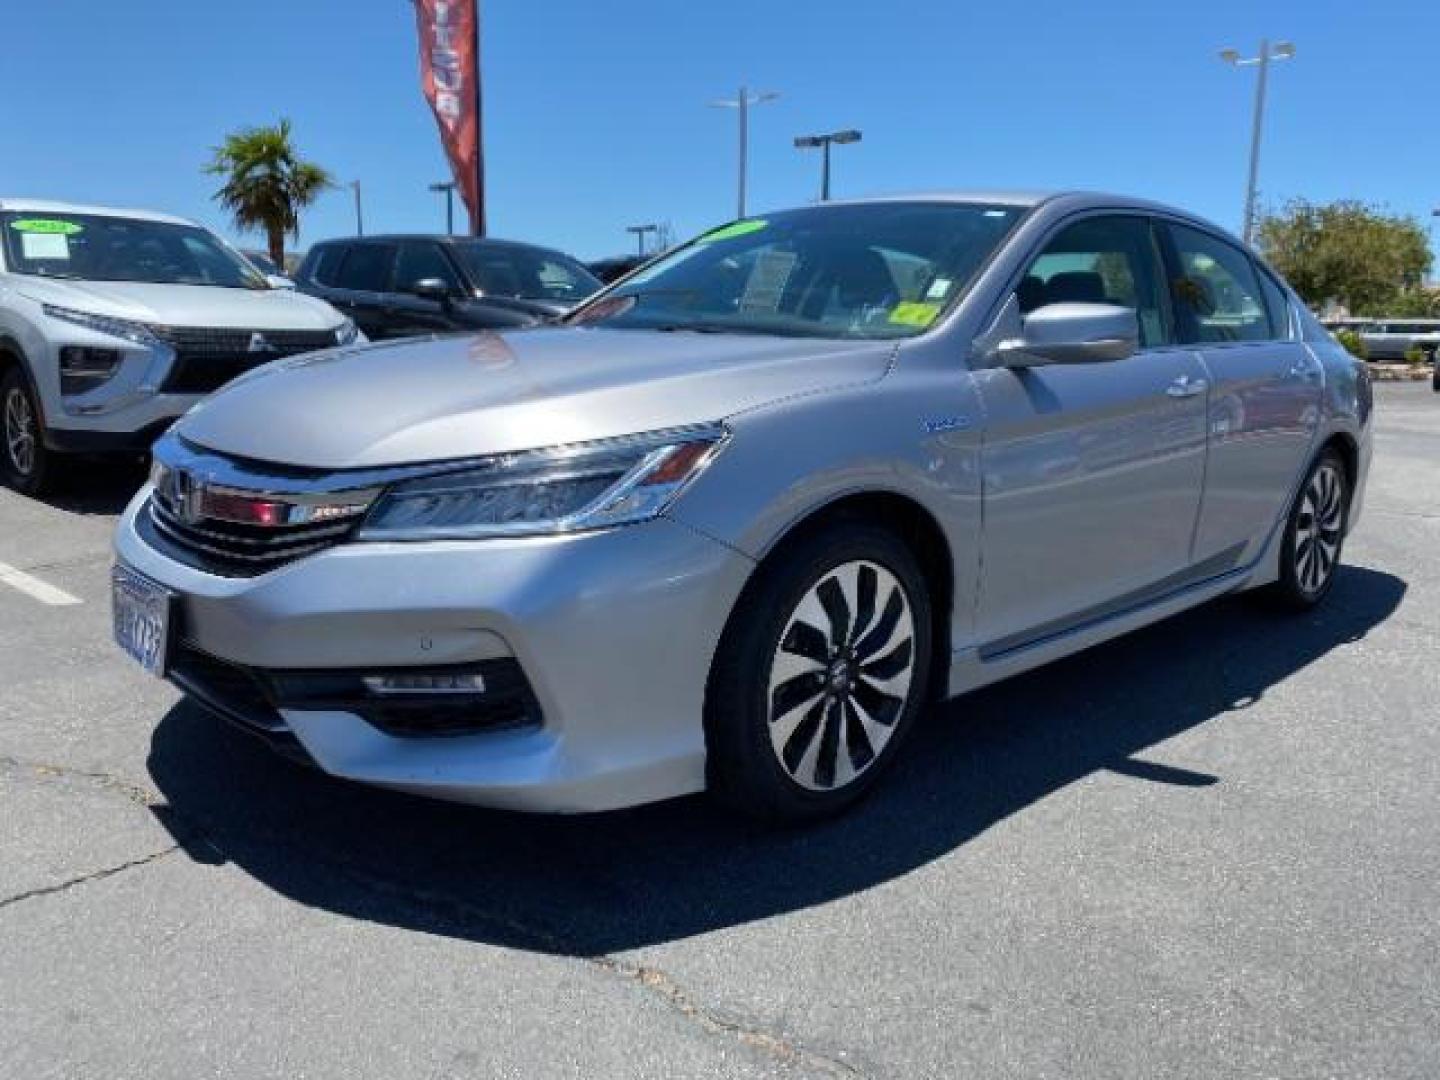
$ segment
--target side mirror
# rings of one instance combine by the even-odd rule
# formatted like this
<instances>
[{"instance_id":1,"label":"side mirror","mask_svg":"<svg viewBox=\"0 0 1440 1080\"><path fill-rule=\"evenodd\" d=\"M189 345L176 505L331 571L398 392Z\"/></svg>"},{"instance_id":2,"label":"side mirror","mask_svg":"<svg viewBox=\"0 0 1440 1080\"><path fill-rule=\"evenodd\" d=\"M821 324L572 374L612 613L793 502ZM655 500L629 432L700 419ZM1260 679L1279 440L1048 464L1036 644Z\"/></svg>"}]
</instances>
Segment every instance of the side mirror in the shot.
<instances>
[{"instance_id":1,"label":"side mirror","mask_svg":"<svg viewBox=\"0 0 1440 1080\"><path fill-rule=\"evenodd\" d=\"M1135 311L1129 308L1099 303L1063 302L1041 306L1022 318L1020 337L1001 341L995 346L995 358L1002 367L1020 368L1057 364L1082 363L1120 360L1131 356L1139 347L1139 326Z\"/></svg>"},{"instance_id":2,"label":"side mirror","mask_svg":"<svg viewBox=\"0 0 1440 1080\"><path fill-rule=\"evenodd\" d=\"M444 305L448 305L452 296L451 288L441 278L423 278L411 284L407 291L413 295L422 299L434 301Z\"/></svg>"}]
</instances>

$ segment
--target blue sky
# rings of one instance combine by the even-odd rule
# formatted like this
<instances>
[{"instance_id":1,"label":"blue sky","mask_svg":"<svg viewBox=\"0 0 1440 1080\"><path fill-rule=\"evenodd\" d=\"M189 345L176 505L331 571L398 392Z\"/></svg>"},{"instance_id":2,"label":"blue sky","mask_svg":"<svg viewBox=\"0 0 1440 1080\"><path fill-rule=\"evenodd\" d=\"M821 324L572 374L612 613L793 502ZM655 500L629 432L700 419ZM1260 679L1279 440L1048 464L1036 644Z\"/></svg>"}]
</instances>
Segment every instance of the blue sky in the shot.
<instances>
[{"instance_id":1,"label":"blue sky","mask_svg":"<svg viewBox=\"0 0 1440 1080\"><path fill-rule=\"evenodd\" d=\"M1253 51L1262 35L1295 41L1299 56L1274 68L1261 179L1262 199L1355 197L1426 217L1440 201L1440 145L1434 112L1440 78L1440 5L1427 0L1220 0L1187 6L1155 1L895 4L852 0L608 0L486 0L484 49L492 234L549 243L588 258L629 248L626 223L669 219L682 237L734 215L734 114L705 107L743 82L784 95L753 113L751 212L815 198L819 157L790 147L795 133L858 126L865 141L836 151L835 194L980 186L1105 188L1172 201L1238 228L1247 153L1253 71L1236 72L1215 58L1225 44ZM435 230L444 226L440 200L425 185L448 174L431 117L420 93L413 13L407 0L126 0L8 0L23 32L7 35L0 72L0 193L152 207L194 217L235 238L200 169L225 131L288 116L304 153L364 187L367 230ZM304 219L301 244L354 231L349 192L327 194Z\"/></svg>"}]
</instances>

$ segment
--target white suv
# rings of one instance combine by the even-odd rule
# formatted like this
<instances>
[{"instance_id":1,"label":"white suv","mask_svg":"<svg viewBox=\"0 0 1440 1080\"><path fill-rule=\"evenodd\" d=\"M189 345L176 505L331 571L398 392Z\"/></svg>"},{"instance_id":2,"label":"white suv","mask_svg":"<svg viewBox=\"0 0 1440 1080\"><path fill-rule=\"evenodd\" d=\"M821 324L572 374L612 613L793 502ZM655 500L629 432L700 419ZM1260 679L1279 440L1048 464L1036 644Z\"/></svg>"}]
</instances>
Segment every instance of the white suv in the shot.
<instances>
[{"instance_id":1,"label":"white suv","mask_svg":"<svg viewBox=\"0 0 1440 1080\"><path fill-rule=\"evenodd\" d=\"M323 301L275 285L222 240L195 223L162 214L0 198L0 479L26 494L39 493L56 475L59 454L141 451L197 400L245 371L273 359L357 341L356 326Z\"/></svg>"}]
</instances>

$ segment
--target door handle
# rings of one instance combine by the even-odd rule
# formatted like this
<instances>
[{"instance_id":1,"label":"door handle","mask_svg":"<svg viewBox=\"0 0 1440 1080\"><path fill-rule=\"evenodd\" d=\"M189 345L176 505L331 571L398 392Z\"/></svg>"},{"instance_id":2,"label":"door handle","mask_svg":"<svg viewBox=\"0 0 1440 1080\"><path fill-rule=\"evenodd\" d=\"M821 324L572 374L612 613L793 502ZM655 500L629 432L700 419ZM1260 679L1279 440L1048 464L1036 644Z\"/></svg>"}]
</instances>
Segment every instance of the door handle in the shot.
<instances>
[{"instance_id":1,"label":"door handle","mask_svg":"<svg viewBox=\"0 0 1440 1080\"><path fill-rule=\"evenodd\" d=\"M1167 395L1173 398L1181 399L1193 397L1204 393L1208 387L1207 381L1203 379L1193 379L1186 375L1180 375L1166 390Z\"/></svg>"}]
</instances>

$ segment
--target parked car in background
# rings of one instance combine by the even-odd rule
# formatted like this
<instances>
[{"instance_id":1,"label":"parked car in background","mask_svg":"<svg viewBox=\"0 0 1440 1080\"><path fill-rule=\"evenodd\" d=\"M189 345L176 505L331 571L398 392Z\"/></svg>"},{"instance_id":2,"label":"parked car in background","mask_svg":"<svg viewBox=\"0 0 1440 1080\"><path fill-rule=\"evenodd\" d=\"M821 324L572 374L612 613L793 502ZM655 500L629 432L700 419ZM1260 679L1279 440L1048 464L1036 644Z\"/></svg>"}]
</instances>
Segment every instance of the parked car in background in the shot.
<instances>
[{"instance_id":1,"label":"parked car in background","mask_svg":"<svg viewBox=\"0 0 1440 1080\"><path fill-rule=\"evenodd\" d=\"M587 269L604 284L610 284L653 259L656 255L645 255L631 254L600 259L587 263Z\"/></svg>"},{"instance_id":2,"label":"parked car in background","mask_svg":"<svg viewBox=\"0 0 1440 1080\"><path fill-rule=\"evenodd\" d=\"M581 263L559 252L518 242L439 235L394 235L327 241L313 246L294 278L299 289L329 302L353 319L371 340L468 330L517 328L536 325L566 312L598 290L602 285Z\"/></svg>"},{"instance_id":3,"label":"parked car in background","mask_svg":"<svg viewBox=\"0 0 1440 1080\"><path fill-rule=\"evenodd\" d=\"M39 493L60 469L66 452L144 451L161 431L203 396L240 374L269 360L357 341L356 326L323 301L275 288L252 265L200 225L167 214L0 198L0 478L23 493Z\"/></svg>"},{"instance_id":4,"label":"parked car in background","mask_svg":"<svg viewBox=\"0 0 1440 1080\"><path fill-rule=\"evenodd\" d=\"M579 811L624 806L710 788L748 813L800 819L838 811L872 787L931 700L989 684L1228 593L1262 587L1293 610L1324 600L1360 510L1372 444L1370 378L1247 246L1202 219L1156 204L1113 196L980 193L823 204L733 223L705 234L578 309L563 325L483 338L457 336L358 349L339 365L321 355L258 371L194 409L156 448L154 474L119 521L114 589L118 641L134 658L216 712L333 775L432 796L519 808Z\"/></svg>"},{"instance_id":5,"label":"parked car in background","mask_svg":"<svg viewBox=\"0 0 1440 1080\"><path fill-rule=\"evenodd\" d=\"M1411 319L1401 320L1377 319L1361 327L1360 332L1368 351L1368 358L1372 360L1403 360L1413 348L1419 348L1428 360L1433 361L1440 346L1440 319Z\"/></svg>"}]
</instances>

